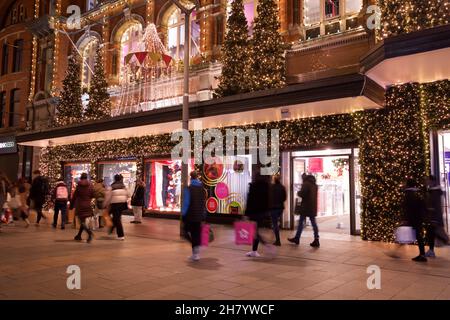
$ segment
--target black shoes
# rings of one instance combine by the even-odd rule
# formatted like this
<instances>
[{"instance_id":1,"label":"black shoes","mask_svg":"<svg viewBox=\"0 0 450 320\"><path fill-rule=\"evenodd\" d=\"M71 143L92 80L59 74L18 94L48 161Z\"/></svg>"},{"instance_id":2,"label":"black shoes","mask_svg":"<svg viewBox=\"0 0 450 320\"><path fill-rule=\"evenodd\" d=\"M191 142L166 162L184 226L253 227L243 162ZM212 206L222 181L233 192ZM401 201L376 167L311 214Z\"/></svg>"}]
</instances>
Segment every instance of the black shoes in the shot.
<instances>
[{"instance_id":1,"label":"black shoes","mask_svg":"<svg viewBox=\"0 0 450 320\"><path fill-rule=\"evenodd\" d=\"M81 236L78 235L74 237L74 240L79 241L83 240L82 239Z\"/></svg>"},{"instance_id":2,"label":"black shoes","mask_svg":"<svg viewBox=\"0 0 450 320\"><path fill-rule=\"evenodd\" d=\"M93 233L89 234L89 236L87 240L87 243L91 243L91 242L93 238L93 234L91 234Z\"/></svg>"},{"instance_id":3,"label":"black shoes","mask_svg":"<svg viewBox=\"0 0 450 320\"><path fill-rule=\"evenodd\" d=\"M421 255L418 256L414 258L412 258L413 261L420 262L427 262L427 258L425 256Z\"/></svg>"},{"instance_id":4,"label":"black shoes","mask_svg":"<svg viewBox=\"0 0 450 320\"><path fill-rule=\"evenodd\" d=\"M316 247L316 248L320 247L320 244L318 239L316 239L311 243L310 244L311 247Z\"/></svg>"},{"instance_id":5,"label":"black shoes","mask_svg":"<svg viewBox=\"0 0 450 320\"><path fill-rule=\"evenodd\" d=\"M288 241L297 245L299 245L299 239L294 237L293 238L289 238L287 239Z\"/></svg>"}]
</instances>

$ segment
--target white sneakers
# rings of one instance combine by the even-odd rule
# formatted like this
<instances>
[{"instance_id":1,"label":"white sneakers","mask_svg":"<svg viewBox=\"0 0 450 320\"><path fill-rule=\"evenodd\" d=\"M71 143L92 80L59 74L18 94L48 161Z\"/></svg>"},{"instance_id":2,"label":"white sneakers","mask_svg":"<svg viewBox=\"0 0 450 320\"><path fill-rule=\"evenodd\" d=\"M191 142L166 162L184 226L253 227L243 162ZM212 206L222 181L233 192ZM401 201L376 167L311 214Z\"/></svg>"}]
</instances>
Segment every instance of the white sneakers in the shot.
<instances>
[{"instance_id":1,"label":"white sneakers","mask_svg":"<svg viewBox=\"0 0 450 320\"><path fill-rule=\"evenodd\" d=\"M195 261L199 261L200 259L200 258L199 254L194 254L188 258L190 259L188 260Z\"/></svg>"},{"instance_id":2,"label":"white sneakers","mask_svg":"<svg viewBox=\"0 0 450 320\"><path fill-rule=\"evenodd\" d=\"M247 252L246 255L248 257L260 257L260 254L256 251L249 251L251 252Z\"/></svg>"},{"instance_id":3,"label":"white sneakers","mask_svg":"<svg viewBox=\"0 0 450 320\"><path fill-rule=\"evenodd\" d=\"M125 237L118 237L117 239L121 241L125 240Z\"/></svg>"}]
</instances>

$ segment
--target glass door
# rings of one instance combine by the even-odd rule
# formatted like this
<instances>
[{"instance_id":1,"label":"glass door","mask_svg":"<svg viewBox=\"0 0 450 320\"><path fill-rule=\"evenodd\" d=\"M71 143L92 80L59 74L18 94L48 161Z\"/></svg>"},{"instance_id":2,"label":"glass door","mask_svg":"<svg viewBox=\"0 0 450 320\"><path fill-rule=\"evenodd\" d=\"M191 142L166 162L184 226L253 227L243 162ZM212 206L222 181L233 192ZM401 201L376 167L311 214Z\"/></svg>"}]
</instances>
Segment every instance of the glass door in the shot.
<instances>
[{"instance_id":1,"label":"glass door","mask_svg":"<svg viewBox=\"0 0 450 320\"><path fill-rule=\"evenodd\" d=\"M438 153L439 161L439 176L442 190L444 191L444 198L442 202L444 218L444 222L446 227L447 232L449 232L449 212L450 190L450 133L440 133L438 139L439 155Z\"/></svg>"}]
</instances>

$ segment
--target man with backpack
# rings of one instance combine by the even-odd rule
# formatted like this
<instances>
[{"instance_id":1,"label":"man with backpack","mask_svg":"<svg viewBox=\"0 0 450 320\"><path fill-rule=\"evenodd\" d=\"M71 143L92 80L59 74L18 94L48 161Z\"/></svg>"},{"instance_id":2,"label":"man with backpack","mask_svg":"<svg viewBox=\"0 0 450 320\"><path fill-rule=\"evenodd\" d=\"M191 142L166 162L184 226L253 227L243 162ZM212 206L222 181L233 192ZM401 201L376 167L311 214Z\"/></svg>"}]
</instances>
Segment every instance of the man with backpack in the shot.
<instances>
[{"instance_id":1,"label":"man with backpack","mask_svg":"<svg viewBox=\"0 0 450 320\"><path fill-rule=\"evenodd\" d=\"M67 220L67 211L68 193L68 189L62 177L60 177L57 182L54 190L52 195L52 199L54 203L54 211L53 224L53 228L57 228L57 223L59 212L61 210L61 230L65 229L65 225Z\"/></svg>"},{"instance_id":2,"label":"man with backpack","mask_svg":"<svg viewBox=\"0 0 450 320\"><path fill-rule=\"evenodd\" d=\"M43 176L42 176L40 171L38 170L33 172L34 177L30 191L30 199L32 202L32 207L37 211L37 217L36 224L37 226L42 218L46 219L42 212L43 206L45 202L47 196L49 192L49 187L48 180Z\"/></svg>"}]
</instances>

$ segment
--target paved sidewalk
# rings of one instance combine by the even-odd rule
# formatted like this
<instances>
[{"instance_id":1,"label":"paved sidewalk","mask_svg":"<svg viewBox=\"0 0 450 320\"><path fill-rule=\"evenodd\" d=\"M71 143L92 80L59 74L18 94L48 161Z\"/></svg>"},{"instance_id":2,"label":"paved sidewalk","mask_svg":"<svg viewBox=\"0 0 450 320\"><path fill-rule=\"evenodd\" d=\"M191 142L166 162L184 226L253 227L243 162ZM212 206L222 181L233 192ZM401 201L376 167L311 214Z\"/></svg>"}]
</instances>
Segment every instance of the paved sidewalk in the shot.
<instances>
[{"instance_id":1,"label":"paved sidewalk","mask_svg":"<svg viewBox=\"0 0 450 320\"><path fill-rule=\"evenodd\" d=\"M314 249L309 246L312 234L310 228L306 230L300 246L296 247L284 241L276 257L246 258L245 253L251 248L234 245L232 227L214 225L216 240L202 252L202 261L189 263L190 248L188 243L180 239L178 221L146 218L142 225L129 224L130 217L124 217L126 240L121 242L101 231L96 232L96 239L90 244L72 241L76 231L69 226L66 230L54 229L47 224L25 228L22 222L0 228L0 299L214 299L219 300L238 299L450 299L450 247L437 248L438 257L423 265L409 260L417 254L417 247L364 241L356 237L329 233L321 235L321 249ZM69 265L78 265L81 269L81 290L69 290L66 286L67 275L66 270ZM381 290L368 290L367 285L367 268L370 264L381 267ZM291 233L282 231L282 241ZM268 229L265 234L272 236Z\"/></svg>"}]
</instances>

